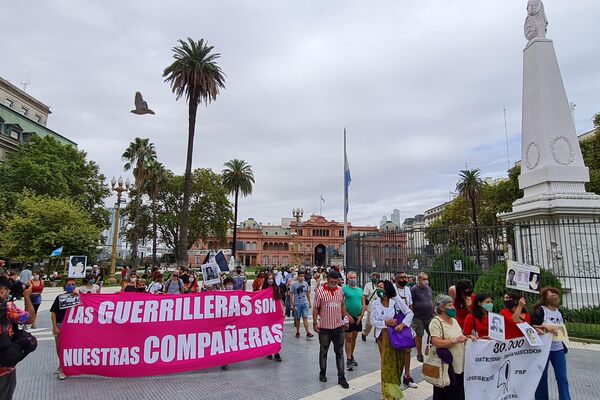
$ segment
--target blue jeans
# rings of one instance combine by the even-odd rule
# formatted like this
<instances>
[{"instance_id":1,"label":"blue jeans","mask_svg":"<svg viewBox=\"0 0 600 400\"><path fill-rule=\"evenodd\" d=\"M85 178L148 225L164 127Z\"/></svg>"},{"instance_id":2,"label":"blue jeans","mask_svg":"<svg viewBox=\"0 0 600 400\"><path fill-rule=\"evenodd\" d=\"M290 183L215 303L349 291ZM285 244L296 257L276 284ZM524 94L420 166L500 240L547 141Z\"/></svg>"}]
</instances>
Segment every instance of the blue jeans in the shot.
<instances>
[{"instance_id":1,"label":"blue jeans","mask_svg":"<svg viewBox=\"0 0 600 400\"><path fill-rule=\"evenodd\" d=\"M294 320L299 321L297 320L308 318L308 304L296 304L293 313Z\"/></svg>"},{"instance_id":2,"label":"blue jeans","mask_svg":"<svg viewBox=\"0 0 600 400\"><path fill-rule=\"evenodd\" d=\"M535 393L535 400L549 400L548 387L548 368L550 363L552 363L557 383L559 395L559 400L571 400L567 375L567 371L566 358L564 350L550 351L549 359Z\"/></svg>"}]
</instances>

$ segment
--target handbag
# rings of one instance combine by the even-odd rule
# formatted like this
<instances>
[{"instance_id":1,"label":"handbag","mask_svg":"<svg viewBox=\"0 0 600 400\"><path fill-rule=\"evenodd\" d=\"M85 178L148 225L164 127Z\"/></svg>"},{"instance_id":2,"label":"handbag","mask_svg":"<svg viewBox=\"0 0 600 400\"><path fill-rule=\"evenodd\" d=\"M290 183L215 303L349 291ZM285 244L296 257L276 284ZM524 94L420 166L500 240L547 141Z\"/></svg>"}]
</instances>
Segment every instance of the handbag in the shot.
<instances>
[{"instance_id":1,"label":"handbag","mask_svg":"<svg viewBox=\"0 0 600 400\"><path fill-rule=\"evenodd\" d=\"M428 338L421 374L424 380L433 385L442 388L450 385L449 366L443 362L437 354L434 347L431 342L431 335ZM444 338L443 324L438 318L442 331L442 338Z\"/></svg>"},{"instance_id":2,"label":"handbag","mask_svg":"<svg viewBox=\"0 0 600 400\"><path fill-rule=\"evenodd\" d=\"M388 327L388 335L391 347L396 350L400 350L411 349L415 347L415 343L413 331L410 326L404 326L406 327L399 332L395 331L395 327ZM405 317L403 313L398 309L396 309L396 314L395 318L398 324L402 323Z\"/></svg>"}]
</instances>

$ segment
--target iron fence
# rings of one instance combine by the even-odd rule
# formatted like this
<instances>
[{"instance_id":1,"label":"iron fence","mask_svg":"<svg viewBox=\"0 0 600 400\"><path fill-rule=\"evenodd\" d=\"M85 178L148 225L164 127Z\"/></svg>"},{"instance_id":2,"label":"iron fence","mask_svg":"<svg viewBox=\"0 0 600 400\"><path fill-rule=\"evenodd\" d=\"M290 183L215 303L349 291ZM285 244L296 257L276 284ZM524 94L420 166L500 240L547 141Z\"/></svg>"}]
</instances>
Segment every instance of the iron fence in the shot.
<instances>
[{"instance_id":1,"label":"iron fence","mask_svg":"<svg viewBox=\"0 0 600 400\"><path fill-rule=\"evenodd\" d=\"M347 270L356 270L360 284L365 285L371 272L378 271L384 279L391 279L396 271L404 271L413 276L421 272L428 272L433 291L439 293L444 292L459 279L470 279L477 288L485 288L496 300L499 307L504 290L506 260L514 260L538 266L542 269L540 286L560 286L562 293L562 311L569 324L570 335L600 339L600 235L600 221L595 219L581 220L541 220L525 223L476 228L454 226L450 227L422 228L350 236L347 241ZM523 294L532 306L537 300L537 294Z\"/></svg>"}]
</instances>

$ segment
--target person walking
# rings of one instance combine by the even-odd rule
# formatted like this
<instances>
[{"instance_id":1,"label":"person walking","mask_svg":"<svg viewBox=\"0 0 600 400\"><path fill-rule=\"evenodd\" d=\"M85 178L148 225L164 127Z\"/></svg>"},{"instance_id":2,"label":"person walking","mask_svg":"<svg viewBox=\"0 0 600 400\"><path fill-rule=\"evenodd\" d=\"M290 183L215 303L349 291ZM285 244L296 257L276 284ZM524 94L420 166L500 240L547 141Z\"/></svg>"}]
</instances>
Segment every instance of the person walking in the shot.
<instances>
[{"instance_id":1,"label":"person walking","mask_svg":"<svg viewBox=\"0 0 600 400\"><path fill-rule=\"evenodd\" d=\"M310 288L305 278L306 274L304 270L300 270L298 274L298 280L292 283L290 294L291 309L293 314L296 331L295 337L300 338L300 320L302 320L306 333L306 338L311 338L315 336L309 331L308 316L308 312L311 306L310 292Z\"/></svg>"},{"instance_id":2,"label":"person walking","mask_svg":"<svg viewBox=\"0 0 600 400\"><path fill-rule=\"evenodd\" d=\"M489 338L488 325L488 313L493 311L493 302L491 296L485 293L481 293L476 295L473 301L472 311L465 319L463 330L463 335L473 335L479 338Z\"/></svg>"},{"instance_id":3,"label":"person walking","mask_svg":"<svg viewBox=\"0 0 600 400\"><path fill-rule=\"evenodd\" d=\"M19 279L21 283L26 284L24 285L29 284L32 278L31 264L27 263L21 272L20 275Z\"/></svg>"},{"instance_id":4,"label":"person walking","mask_svg":"<svg viewBox=\"0 0 600 400\"><path fill-rule=\"evenodd\" d=\"M246 286L247 278L246 273L242 271L242 269L241 265L237 265L235 271L232 275L233 284L234 286L234 290L240 290L244 291L246 290Z\"/></svg>"},{"instance_id":5,"label":"person walking","mask_svg":"<svg viewBox=\"0 0 600 400\"><path fill-rule=\"evenodd\" d=\"M543 400L549 398L548 389L548 371L550 362L553 367L558 389L559 400L571 400L569 388L567 363L566 359L567 347L560 341L553 341L551 347L548 361L546 365L535 393L535 400ZM545 330L552 333L556 331L556 325L564 325L564 318L558 308L560 304L560 292L557 288L551 287L545 287L540 290L540 296L539 301L534 308L531 318L531 323L535 326L540 326Z\"/></svg>"},{"instance_id":6,"label":"person walking","mask_svg":"<svg viewBox=\"0 0 600 400\"><path fill-rule=\"evenodd\" d=\"M320 370L319 377L320 382L326 382L327 354L332 342L335 354L338 377L338 383L343 389L348 389L349 385L345 377L343 352L345 335L344 332L344 326L354 321L348 314L345 307L343 291L339 284L342 275L332 270L328 276L326 284L321 287L316 289L313 313L313 330L318 333L320 346L319 361Z\"/></svg>"},{"instance_id":7,"label":"person walking","mask_svg":"<svg viewBox=\"0 0 600 400\"><path fill-rule=\"evenodd\" d=\"M436 297L434 306L436 315L430 322L429 330L431 334L431 344L435 346L437 355L442 359L442 361L450 366L449 372L451 383L450 385L442 388L435 386L433 388L433 400L465 400L464 381L465 342L470 339L475 340L476 338L470 335L464 335L460 326L456 319L456 310L451 297L447 295L441 294Z\"/></svg>"},{"instance_id":8,"label":"person walking","mask_svg":"<svg viewBox=\"0 0 600 400\"><path fill-rule=\"evenodd\" d=\"M365 342L372 328L370 321L370 314L373 306L373 302L376 298L377 283L380 279L380 274L374 271L370 276L370 280L364 287L363 292L364 302L367 307L364 318L365 324L361 337L362 341Z\"/></svg>"},{"instance_id":9,"label":"person walking","mask_svg":"<svg viewBox=\"0 0 600 400\"><path fill-rule=\"evenodd\" d=\"M525 322L530 323L531 321L531 317L529 313L527 313L526 306L526 302L525 298L520 298L516 295L512 293L506 293L504 296L504 302L505 308L501 310L501 314L504 318L505 322L505 340L508 340L525 336L518 327L517 323Z\"/></svg>"},{"instance_id":10,"label":"person walking","mask_svg":"<svg viewBox=\"0 0 600 400\"><path fill-rule=\"evenodd\" d=\"M410 288L408 286L408 276L405 271L400 271L395 274L394 281L394 286L398 300L404 302L412 311L412 296ZM417 388L418 386L414 381L410 373L410 365L412 349L405 349L404 368L405 373L402 381L404 385L413 388Z\"/></svg>"},{"instance_id":11,"label":"person walking","mask_svg":"<svg viewBox=\"0 0 600 400\"><path fill-rule=\"evenodd\" d=\"M348 370L351 371L358 365L354 358L354 352L358 335L362 330L362 322L366 306L364 302L363 292L362 288L358 287L356 271L349 271L346 276L347 280L346 279L347 284L343 286L344 302L348 314L352 317L353 323L350 323L346 329L345 338L346 364Z\"/></svg>"},{"instance_id":12,"label":"person walking","mask_svg":"<svg viewBox=\"0 0 600 400\"><path fill-rule=\"evenodd\" d=\"M35 316L37 317L38 310L42 302L42 293L44 289L44 282L41 277L39 272L34 272L31 282L31 294L30 298L35 312ZM32 330L37 328L35 323L31 325Z\"/></svg>"},{"instance_id":13,"label":"person walking","mask_svg":"<svg viewBox=\"0 0 600 400\"><path fill-rule=\"evenodd\" d=\"M432 290L429 285L428 275L422 271L418 276L418 284L412 287L411 290L412 301L414 316L412 326L416 333L415 341L417 350L417 358L419 362L423 362L422 345L422 339L426 331L429 337L430 336L429 325L433 315L433 301Z\"/></svg>"},{"instance_id":14,"label":"person walking","mask_svg":"<svg viewBox=\"0 0 600 400\"><path fill-rule=\"evenodd\" d=\"M165 284L164 293L169 294L182 294L184 289L184 284L183 280L179 278L179 271L174 271L171 276L169 280Z\"/></svg>"},{"instance_id":15,"label":"person walking","mask_svg":"<svg viewBox=\"0 0 600 400\"><path fill-rule=\"evenodd\" d=\"M275 300L280 302L283 308L284 304L283 300L281 296L281 291L277 284L276 285L275 275L271 273L272 274L268 274L263 284L262 289L263 290L269 289L273 291L273 297ZM269 355L267 358L271 360L273 359L277 362L282 362L282 359L279 353L275 353L274 355Z\"/></svg>"},{"instance_id":16,"label":"person walking","mask_svg":"<svg viewBox=\"0 0 600 400\"><path fill-rule=\"evenodd\" d=\"M400 332L405 329L410 329L413 317L413 313L403 300L398 297L394 286L391 281L378 281L376 293L377 298L374 302L371 314L370 315L371 323L375 328L375 335L379 350L381 361L381 389L382 399L401 399L405 397L402 391L403 372L406 350L395 350L391 345L388 331L388 327L392 327L396 332ZM397 318L398 310L404 314L402 322L398 324Z\"/></svg>"},{"instance_id":17,"label":"person walking","mask_svg":"<svg viewBox=\"0 0 600 400\"><path fill-rule=\"evenodd\" d=\"M68 307L65 307L66 304L65 297L78 296L76 289L76 282L74 278L67 278L64 288L65 292L56 296L56 297L50 309L52 325L52 332L54 336L57 355L60 361L60 336L62 323L67 313ZM62 371L59 364L57 371L57 376L60 381L66 379L66 375Z\"/></svg>"}]
</instances>

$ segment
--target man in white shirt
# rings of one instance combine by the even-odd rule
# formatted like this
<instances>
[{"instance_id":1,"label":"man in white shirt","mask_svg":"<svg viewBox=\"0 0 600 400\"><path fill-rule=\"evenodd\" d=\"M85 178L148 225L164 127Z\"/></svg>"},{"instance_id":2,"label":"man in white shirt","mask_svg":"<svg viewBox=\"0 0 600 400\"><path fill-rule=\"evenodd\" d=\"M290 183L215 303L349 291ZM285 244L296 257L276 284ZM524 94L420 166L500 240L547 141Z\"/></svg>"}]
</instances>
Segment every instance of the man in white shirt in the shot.
<instances>
[{"instance_id":1,"label":"man in white shirt","mask_svg":"<svg viewBox=\"0 0 600 400\"><path fill-rule=\"evenodd\" d=\"M396 300L404 302L412 311L412 297L410 287L408 287L408 277L406 272L400 271L396 272L394 280L395 284L394 286L396 290ZM403 379L403 383L408 386L413 388L417 388L418 386L414 381L410 374L411 349L406 349L405 353L404 364L405 373Z\"/></svg>"},{"instance_id":2,"label":"man in white shirt","mask_svg":"<svg viewBox=\"0 0 600 400\"><path fill-rule=\"evenodd\" d=\"M367 305L367 310L363 319L365 323L361 337L363 342L365 341L370 332L372 328L370 321L370 317L373 306L373 302L377 299L376 293L377 287L377 283L380 279L380 274L374 271L370 276L370 280L364 287L363 292L363 296L365 300L365 304Z\"/></svg>"}]
</instances>

